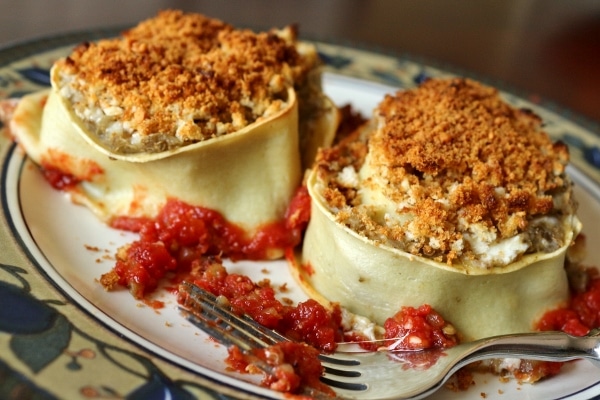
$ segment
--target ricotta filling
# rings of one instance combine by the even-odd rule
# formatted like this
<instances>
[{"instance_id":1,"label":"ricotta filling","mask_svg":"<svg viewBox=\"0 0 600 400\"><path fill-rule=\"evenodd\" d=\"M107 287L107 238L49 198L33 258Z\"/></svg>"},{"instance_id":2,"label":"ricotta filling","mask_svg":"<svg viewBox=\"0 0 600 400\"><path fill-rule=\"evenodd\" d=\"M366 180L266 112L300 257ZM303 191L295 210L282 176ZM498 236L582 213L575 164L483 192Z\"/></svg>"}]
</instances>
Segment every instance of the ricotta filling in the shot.
<instances>
[{"instance_id":1,"label":"ricotta filling","mask_svg":"<svg viewBox=\"0 0 600 400\"><path fill-rule=\"evenodd\" d=\"M408 252L411 243L419 240L413 221L415 216L411 209L417 202L411 186L405 178L394 191L394 199L390 198L385 170L382 166L372 167L368 154L366 161L358 171L351 165L346 166L332 176L336 186L356 190L357 200L350 218L344 222L352 229L365 235L370 239ZM539 251L547 253L557 250L565 244L565 235L579 225L577 217L572 214L565 215L561 211L571 208L569 191L555 195L554 199L555 209L552 214L533 218L530 222L527 230L514 236L506 238L499 237L495 228L478 223L469 223L460 218L458 226L461 231L461 238L452 243L452 250L461 255L468 247L474 256L460 258L463 264L484 269L504 266L514 262L526 254ZM364 215L384 229L371 229L365 225L363 218L353 218L352 215ZM435 238L429 238L428 244L435 249L441 248ZM400 238L391 234L401 227L404 235ZM505 193L505 188L496 188L496 193L501 196ZM442 205L447 201L444 197L434 200ZM331 209L334 214L340 213L341 209ZM404 196L398 197L399 191ZM450 192L456 188L451 186Z\"/></svg>"}]
</instances>

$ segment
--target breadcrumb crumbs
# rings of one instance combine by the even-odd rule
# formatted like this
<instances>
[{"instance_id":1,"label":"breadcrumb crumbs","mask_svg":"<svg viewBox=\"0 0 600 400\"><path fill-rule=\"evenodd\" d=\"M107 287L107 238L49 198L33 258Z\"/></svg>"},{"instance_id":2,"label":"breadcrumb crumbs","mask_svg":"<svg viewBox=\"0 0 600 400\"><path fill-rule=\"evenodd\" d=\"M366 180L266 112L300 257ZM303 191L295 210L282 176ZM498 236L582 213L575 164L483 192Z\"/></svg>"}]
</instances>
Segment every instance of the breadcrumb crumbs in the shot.
<instances>
[{"instance_id":1,"label":"breadcrumb crumbs","mask_svg":"<svg viewBox=\"0 0 600 400\"><path fill-rule=\"evenodd\" d=\"M553 251L564 245L566 236L565 219L573 215L576 207L571 191L571 183L565 172L569 159L568 147L562 142L553 142L543 130L541 119L530 110L516 108L503 101L497 90L468 79L453 78L449 79L430 79L417 88L387 95L377 108L372 119L339 144L320 153L317 162L321 194L338 221L377 242L388 244L413 254L452 264L458 261L487 268L507 265L526 253Z\"/></svg>"},{"instance_id":2,"label":"breadcrumb crumbs","mask_svg":"<svg viewBox=\"0 0 600 400\"><path fill-rule=\"evenodd\" d=\"M295 28L289 27L283 30L255 33L249 30L237 29L221 21L198 14L167 10L123 33L120 37L77 46L70 56L57 62L55 66L59 72L61 94L69 100L78 116L106 143L117 153L158 152L233 132L277 112L286 107L287 89L303 84L309 71L317 65L318 59L315 51L302 54L297 49Z\"/></svg>"}]
</instances>

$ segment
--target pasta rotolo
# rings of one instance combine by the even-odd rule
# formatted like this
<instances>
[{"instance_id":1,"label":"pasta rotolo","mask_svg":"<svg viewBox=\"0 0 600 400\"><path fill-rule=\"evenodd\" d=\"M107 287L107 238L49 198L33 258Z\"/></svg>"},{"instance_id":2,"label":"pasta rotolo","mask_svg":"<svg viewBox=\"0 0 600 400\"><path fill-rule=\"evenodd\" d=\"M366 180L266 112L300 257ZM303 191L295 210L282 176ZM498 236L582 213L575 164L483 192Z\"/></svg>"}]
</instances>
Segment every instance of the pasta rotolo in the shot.
<instances>
[{"instance_id":1,"label":"pasta rotolo","mask_svg":"<svg viewBox=\"0 0 600 400\"><path fill-rule=\"evenodd\" d=\"M313 160L317 147L326 146L333 140L338 120L337 109L322 91L319 59L314 46L298 41L293 28L258 33L234 28L226 23L197 14L167 10L114 38L79 45L66 57L56 61L51 71L52 89L26 96L19 101L10 124L11 133L32 159L56 185L67 191L75 202L86 205L108 224L120 217L154 218L169 199L214 210L251 236L263 226L283 220L285 211L301 180L303 168Z\"/></svg>"},{"instance_id":2,"label":"pasta rotolo","mask_svg":"<svg viewBox=\"0 0 600 400\"><path fill-rule=\"evenodd\" d=\"M565 172L569 152L564 144L552 142L540 128L540 119L528 110L516 109L503 101L496 90L466 79L431 79L417 88L386 96L374 112L373 118L342 143L321 151L308 181L312 204L311 220L303 243L302 262L308 272L298 281L315 294L380 323L403 306L432 305L468 339L532 330L545 311L565 304L568 299L568 281L564 266L566 251L580 230L571 182Z\"/></svg>"}]
</instances>

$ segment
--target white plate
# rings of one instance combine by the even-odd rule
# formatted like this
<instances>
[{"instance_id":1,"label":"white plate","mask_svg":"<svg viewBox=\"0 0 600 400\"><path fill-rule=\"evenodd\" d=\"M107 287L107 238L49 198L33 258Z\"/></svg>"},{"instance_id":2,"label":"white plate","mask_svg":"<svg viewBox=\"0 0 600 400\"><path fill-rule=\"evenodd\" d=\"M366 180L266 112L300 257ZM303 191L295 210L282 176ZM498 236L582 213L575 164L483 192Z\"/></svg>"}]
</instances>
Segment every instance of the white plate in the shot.
<instances>
[{"instance_id":1,"label":"white plate","mask_svg":"<svg viewBox=\"0 0 600 400\"><path fill-rule=\"evenodd\" d=\"M0 310L0 366L4 363L15 379L21 378L37 389L62 397L69 393L132 394L155 390L176 396L191 393L211 397L244 397L251 394L276 398L285 397L256 385L257 380L227 371L223 362L226 351L184 320L177 311L174 296L164 291L157 296L166 306L158 311L137 301L125 290L107 294L96 280L113 267L115 248L135 239L135 235L111 229L102 224L85 208L71 204L63 193L53 190L19 149L2 139L2 197L6 234L16 241L1 244L11 251L1 252L0 282L20 290L7 295L0 285L0 299L12 299L16 308L28 309L19 302L33 302L34 315L49 319L45 327L4 327ZM330 65L324 79L324 90L340 105L350 103L368 116L381 97L396 87L413 85L422 75L435 76L448 74L413 62L332 45L318 44ZM581 361L568 364L558 376L533 385L519 385L513 382L506 383L491 375L477 376L477 384L466 392L456 393L443 389L430 398L437 399L513 398L542 399L587 399L600 393L600 372L589 363ZM580 215L589 244L600 243L600 231L594 230L591 221L600 219L600 195L596 167L586 161L585 152L593 151L594 141L598 142L594 134L549 111L514 96L506 96L515 104L533 108L547 120L550 134L581 146L573 155L581 167L569 169L577 185L576 194L581 204ZM285 297L298 301L306 297L294 283L285 261L267 262L240 262L228 265L230 271L241 272L256 279L269 278L276 287L287 282ZM15 85L32 91L44 71L31 68L40 65L45 68L57 56L66 53L68 47L50 51L36 52L16 60L0 71L0 85L18 74L28 82ZM590 263L600 265L600 247L590 245L588 258ZM39 349L27 351L22 349L26 335L34 335ZM42 345L57 348L44 353ZM85 375L87 381L69 380ZM9 84L6 95L16 92ZM61 332L59 321L68 320ZM44 360L35 362L35 351ZM374 82L383 79L394 86ZM11 269L7 266L20 267L23 271Z\"/></svg>"}]
</instances>

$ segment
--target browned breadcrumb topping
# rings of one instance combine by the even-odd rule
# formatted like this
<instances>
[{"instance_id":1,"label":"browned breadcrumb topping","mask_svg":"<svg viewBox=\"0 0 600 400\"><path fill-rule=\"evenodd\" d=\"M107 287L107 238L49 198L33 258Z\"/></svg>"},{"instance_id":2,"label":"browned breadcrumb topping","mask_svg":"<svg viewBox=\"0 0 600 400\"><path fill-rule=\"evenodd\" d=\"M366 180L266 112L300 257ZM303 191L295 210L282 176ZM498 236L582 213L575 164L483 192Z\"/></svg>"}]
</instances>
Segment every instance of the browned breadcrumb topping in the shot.
<instances>
[{"instance_id":1,"label":"browned breadcrumb topping","mask_svg":"<svg viewBox=\"0 0 600 400\"><path fill-rule=\"evenodd\" d=\"M541 127L541 119L531 111L512 107L501 99L497 90L467 79L430 79L417 88L386 96L376 110L376 117L356 133L353 139L321 152L317 163L320 177L326 184L320 191L338 220L365 233L371 238L384 237L386 242L396 243L405 251L452 263L460 257L472 257L464 234L476 224L495 235L499 241L525 232L530 243L528 252L552 251L561 246L564 239L564 227L559 224L532 224L533 219L548 215L559 218L574 211L570 195L571 185L565 173L569 157L567 146L560 142L553 143ZM401 222L387 225L373 215L368 207L358 207L364 200L359 193L366 190L379 191L395 206ZM352 167L362 179L359 188L340 179L340 174L348 165ZM557 202L557 195L567 196ZM371 172L361 175L367 167Z\"/></svg>"},{"instance_id":2,"label":"browned breadcrumb topping","mask_svg":"<svg viewBox=\"0 0 600 400\"><path fill-rule=\"evenodd\" d=\"M140 151L136 141L145 142L143 151L160 151L238 130L285 107L288 88L300 85L317 62L316 52L302 54L298 51L295 30L289 26L286 30L256 33L249 30L238 30L223 22L197 14L167 10L123 33L121 37L92 43L84 43L75 48L71 55L57 63L63 85L61 94L69 97L77 114L95 127L99 135L113 136L103 138L120 152ZM119 140L132 135L138 135L127 143ZM149 148L147 140L152 135L157 136Z\"/></svg>"}]
</instances>

